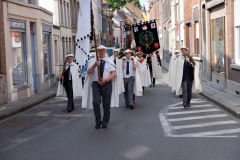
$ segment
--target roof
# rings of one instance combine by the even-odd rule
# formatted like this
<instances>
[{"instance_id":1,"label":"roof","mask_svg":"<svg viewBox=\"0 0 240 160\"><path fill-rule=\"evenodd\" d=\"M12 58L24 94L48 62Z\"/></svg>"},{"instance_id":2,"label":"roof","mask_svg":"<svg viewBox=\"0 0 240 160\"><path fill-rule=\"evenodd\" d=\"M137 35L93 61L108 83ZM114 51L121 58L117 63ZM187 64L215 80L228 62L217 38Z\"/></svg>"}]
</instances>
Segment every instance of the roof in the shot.
<instances>
[{"instance_id":1,"label":"roof","mask_svg":"<svg viewBox=\"0 0 240 160\"><path fill-rule=\"evenodd\" d=\"M142 18L142 11L132 3L128 3L123 7L126 7L130 12L131 10L131 14L132 13L140 19Z\"/></svg>"},{"instance_id":2,"label":"roof","mask_svg":"<svg viewBox=\"0 0 240 160\"><path fill-rule=\"evenodd\" d=\"M123 11L117 11L117 14L120 18L121 16L121 19L125 21L127 18L127 17L124 13Z\"/></svg>"},{"instance_id":3,"label":"roof","mask_svg":"<svg viewBox=\"0 0 240 160\"><path fill-rule=\"evenodd\" d=\"M114 17L112 17L118 21L125 21L118 15L114 15Z\"/></svg>"}]
</instances>

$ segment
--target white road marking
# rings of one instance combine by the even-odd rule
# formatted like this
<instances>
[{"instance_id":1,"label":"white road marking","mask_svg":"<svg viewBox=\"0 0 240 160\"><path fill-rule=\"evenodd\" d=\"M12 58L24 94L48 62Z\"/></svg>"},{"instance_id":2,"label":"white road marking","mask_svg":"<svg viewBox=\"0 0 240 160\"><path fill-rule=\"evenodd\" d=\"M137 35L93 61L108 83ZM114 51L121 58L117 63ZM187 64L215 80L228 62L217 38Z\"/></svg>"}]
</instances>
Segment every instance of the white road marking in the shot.
<instances>
[{"instance_id":1,"label":"white road marking","mask_svg":"<svg viewBox=\"0 0 240 160\"><path fill-rule=\"evenodd\" d=\"M191 108L199 108L210 107L214 105L207 104L205 105L192 105ZM170 108L171 110L178 109L183 109L183 105L182 107L174 107Z\"/></svg>"},{"instance_id":2,"label":"white road marking","mask_svg":"<svg viewBox=\"0 0 240 160\"><path fill-rule=\"evenodd\" d=\"M219 126L229 124L235 125L233 124L239 124L238 122L233 120L229 120L228 115L224 114L220 114L214 111L222 111L218 109L204 109L204 107L212 106L211 104L207 104L205 105L199 104L195 105L197 109L203 107L203 109L193 110L189 110L177 112L174 109L179 107L182 105L182 101L178 103L167 106L160 111L159 116L159 117L165 136L170 137L209 137L214 138L212 137L230 138L234 138L239 137L240 129L240 128L233 129L219 130L213 131L199 132L193 133L179 134L176 132L180 129L190 128L201 127L218 125ZM228 118L224 121L223 119L220 123L219 121L207 123L194 123L190 125L174 126L171 125L172 122L177 122L195 120L221 118L224 117ZM213 113L210 115L194 116L189 116L187 118L185 114L203 113L209 112ZM186 117L178 118L173 118L169 119L168 115L182 115ZM205 102L206 101L201 102L201 99L194 99L193 101L192 99L192 104ZM175 111L173 112L168 112L172 109Z\"/></svg>"},{"instance_id":3,"label":"white road marking","mask_svg":"<svg viewBox=\"0 0 240 160\"><path fill-rule=\"evenodd\" d=\"M196 100L195 101L191 101L191 104L200 103L206 103L206 101L202 101Z\"/></svg>"},{"instance_id":4,"label":"white road marking","mask_svg":"<svg viewBox=\"0 0 240 160\"><path fill-rule=\"evenodd\" d=\"M227 134L240 133L240 128L236 128L238 129L230 129L224 130L212 131L206 132L192 133L188 134L176 135L179 137L198 137L213 136L217 136L225 134Z\"/></svg>"},{"instance_id":5,"label":"white road marking","mask_svg":"<svg viewBox=\"0 0 240 160\"><path fill-rule=\"evenodd\" d=\"M190 110L186 111L188 110L179 112L174 112L166 113L166 115L175 115L188 114L197 113L212 112L221 111L218 109L207 109L203 110L199 110L189 111Z\"/></svg>"},{"instance_id":6,"label":"white road marking","mask_svg":"<svg viewBox=\"0 0 240 160\"><path fill-rule=\"evenodd\" d=\"M201 123L189 125L174 126L172 126L174 130L175 128L175 130L182 129L197 128L202 127L213 126L218 125L233 124L239 123L233 120L229 120L231 121L225 121L213 122Z\"/></svg>"},{"instance_id":7,"label":"white road marking","mask_svg":"<svg viewBox=\"0 0 240 160\"><path fill-rule=\"evenodd\" d=\"M192 120L203 119L213 118L222 117L227 117L227 115L225 114L218 114L214 115L210 115L202 116L198 116L186 117L182 118L168 119L169 122L184 121Z\"/></svg>"}]
</instances>

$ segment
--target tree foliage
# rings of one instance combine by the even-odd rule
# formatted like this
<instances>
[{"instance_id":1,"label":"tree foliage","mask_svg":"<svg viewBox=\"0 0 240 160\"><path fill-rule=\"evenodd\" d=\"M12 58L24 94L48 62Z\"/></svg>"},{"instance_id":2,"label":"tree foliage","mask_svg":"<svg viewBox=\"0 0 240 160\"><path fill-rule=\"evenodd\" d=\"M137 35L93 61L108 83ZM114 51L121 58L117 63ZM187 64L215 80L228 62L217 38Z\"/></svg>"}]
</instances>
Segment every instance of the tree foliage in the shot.
<instances>
[{"instance_id":1,"label":"tree foliage","mask_svg":"<svg viewBox=\"0 0 240 160\"><path fill-rule=\"evenodd\" d=\"M108 3L108 7L112 9L113 11L115 10L119 10L120 8L121 7L122 7L126 4L130 2L134 2L132 3L139 8L140 10L142 6L141 5L139 1L140 0L104 0Z\"/></svg>"}]
</instances>

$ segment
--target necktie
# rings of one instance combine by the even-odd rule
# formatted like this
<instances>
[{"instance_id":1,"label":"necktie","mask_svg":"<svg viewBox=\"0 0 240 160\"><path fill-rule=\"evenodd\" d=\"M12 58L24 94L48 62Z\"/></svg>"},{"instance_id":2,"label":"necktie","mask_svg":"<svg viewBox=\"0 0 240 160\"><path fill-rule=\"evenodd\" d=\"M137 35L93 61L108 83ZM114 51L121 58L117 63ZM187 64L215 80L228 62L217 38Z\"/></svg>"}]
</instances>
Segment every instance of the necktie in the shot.
<instances>
[{"instance_id":1,"label":"necktie","mask_svg":"<svg viewBox=\"0 0 240 160\"><path fill-rule=\"evenodd\" d=\"M126 74L129 75L129 61L127 61L127 63Z\"/></svg>"},{"instance_id":2,"label":"necktie","mask_svg":"<svg viewBox=\"0 0 240 160\"><path fill-rule=\"evenodd\" d=\"M101 60L100 65L100 77L103 78L103 74L104 70L105 61Z\"/></svg>"},{"instance_id":3,"label":"necktie","mask_svg":"<svg viewBox=\"0 0 240 160\"><path fill-rule=\"evenodd\" d=\"M116 66L116 58L114 58L114 62Z\"/></svg>"}]
</instances>

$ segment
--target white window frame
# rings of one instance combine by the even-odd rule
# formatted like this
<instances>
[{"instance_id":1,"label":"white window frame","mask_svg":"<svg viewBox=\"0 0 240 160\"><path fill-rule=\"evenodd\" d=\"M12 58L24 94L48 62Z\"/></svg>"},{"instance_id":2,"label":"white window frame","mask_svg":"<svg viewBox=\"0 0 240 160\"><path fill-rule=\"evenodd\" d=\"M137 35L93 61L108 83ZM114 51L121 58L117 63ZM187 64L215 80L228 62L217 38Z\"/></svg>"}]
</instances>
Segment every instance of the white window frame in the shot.
<instances>
[{"instance_id":1,"label":"white window frame","mask_svg":"<svg viewBox=\"0 0 240 160\"><path fill-rule=\"evenodd\" d=\"M240 26L235 26L235 64L240 65Z\"/></svg>"}]
</instances>

